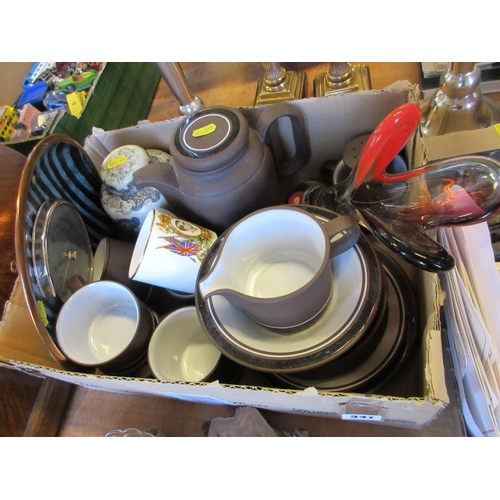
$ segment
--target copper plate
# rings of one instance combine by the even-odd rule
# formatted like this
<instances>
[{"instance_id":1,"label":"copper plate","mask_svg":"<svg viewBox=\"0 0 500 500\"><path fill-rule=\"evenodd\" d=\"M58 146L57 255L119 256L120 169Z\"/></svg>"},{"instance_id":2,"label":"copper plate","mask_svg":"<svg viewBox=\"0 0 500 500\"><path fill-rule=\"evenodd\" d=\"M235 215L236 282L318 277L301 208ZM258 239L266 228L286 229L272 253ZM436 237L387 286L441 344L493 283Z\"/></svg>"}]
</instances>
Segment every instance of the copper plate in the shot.
<instances>
[{"instance_id":1,"label":"copper plate","mask_svg":"<svg viewBox=\"0 0 500 500\"><path fill-rule=\"evenodd\" d=\"M101 206L100 197L101 180L93 163L84 150L77 142L63 135L53 135L41 140L29 156L23 171L18 194L15 233L16 260L24 295L35 326L45 344L56 359L69 367L73 365L60 350L55 340L55 325L62 302L54 304L39 289L33 265L32 244L33 230L37 213L44 202L50 199L64 199L71 203L84 221L93 251L97 248L99 241L105 236L116 238L116 228Z\"/></svg>"}]
</instances>

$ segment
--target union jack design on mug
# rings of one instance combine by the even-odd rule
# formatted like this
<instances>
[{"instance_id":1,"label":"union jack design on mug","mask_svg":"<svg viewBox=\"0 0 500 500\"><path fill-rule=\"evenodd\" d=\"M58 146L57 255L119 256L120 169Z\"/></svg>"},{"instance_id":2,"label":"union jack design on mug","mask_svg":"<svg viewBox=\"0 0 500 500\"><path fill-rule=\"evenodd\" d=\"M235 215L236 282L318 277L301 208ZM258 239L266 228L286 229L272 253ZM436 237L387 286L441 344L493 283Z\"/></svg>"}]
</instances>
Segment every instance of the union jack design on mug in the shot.
<instances>
[{"instance_id":1,"label":"union jack design on mug","mask_svg":"<svg viewBox=\"0 0 500 500\"><path fill-rule=\"evenodd\" d=\"M179 240L174 237L166 237L165 240L169 243L161 247L171 251L181 256L186 256L192 258L196 257L199 246L198 244L192 241L188 240Z\"/></svg>"},{"instance_id":2,"label":"union jack design on mug","mask_svg":"<svg viewBox=\"0 0 500 500\"><path fill-rule=\"evenodd\" d=\"M158 216L159 221L156 226L167 235L158 237L167 243L156 248L169 250L182 257L188 257L194 262L198 261L202 262L206 255L210 246L217 237L215 233L205 228L178 218L168 213L163 213Z\"/></svg>"}]
</instances>

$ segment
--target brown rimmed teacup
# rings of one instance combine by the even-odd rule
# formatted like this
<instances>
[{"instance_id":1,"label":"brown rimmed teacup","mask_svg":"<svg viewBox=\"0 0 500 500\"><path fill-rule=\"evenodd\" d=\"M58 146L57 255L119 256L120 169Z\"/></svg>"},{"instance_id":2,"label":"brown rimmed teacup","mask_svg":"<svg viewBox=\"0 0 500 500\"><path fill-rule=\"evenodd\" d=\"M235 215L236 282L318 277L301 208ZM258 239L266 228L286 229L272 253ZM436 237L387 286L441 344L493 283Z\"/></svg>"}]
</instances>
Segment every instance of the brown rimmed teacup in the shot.
<instances>
[{"instance_id":1,"label":"brown rimmed teacup","mask_svg":"<svg viewBox=\"0 0 500 500\"><path fill-rule=\"evenodd\" d=\"M157 323L157 316L125 286L117 282L104 280L85 284L76 277L68 280L70 287L76 291L70 296L61 309L56 324L56 337L60 348L69 359L78 365L98 368L105 373L121 372L140 363L148 349L149 341Z\"/></svg>"},{"instance_id":2,"label":"brown rimmed teacup","mask_svg":"<svg viewBox=\"0 0 500 500\"><path fill-rule=\"evenodd\" d=\"M209 382L217 380L226 383L233 383L240 372L241 367L224 356L206 335L202 326L195 306L187 306L176 310L166 316L155 329L149 345L148 354L148 362L154 377L160 380L167 381L192 382Z\"/></svg>"},{"instance_id":3,"label":"brown rimmed teacup","mask_svg":"<svg viewBox=\"0 0 500 500\"><path fill-rule=\"evenodd\" d=\"M134 250L134 244L126 241L106 237L101 239L94 254L93 261L92 281L107 280L116 281L126 286L141 300L146 302L150 296L153 288L152 285L136 281L130 279L128 274L130 264Z\"/></svg>"}]
</instances>

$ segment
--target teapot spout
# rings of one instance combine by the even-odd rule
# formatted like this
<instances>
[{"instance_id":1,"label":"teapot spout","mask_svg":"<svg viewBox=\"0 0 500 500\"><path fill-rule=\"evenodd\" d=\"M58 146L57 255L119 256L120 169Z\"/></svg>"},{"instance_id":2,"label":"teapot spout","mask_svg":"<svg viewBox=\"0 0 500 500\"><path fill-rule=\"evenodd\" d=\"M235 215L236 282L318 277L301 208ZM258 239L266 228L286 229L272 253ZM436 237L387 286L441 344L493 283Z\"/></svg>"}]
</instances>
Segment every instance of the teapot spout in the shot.
<instances>
[{"instance_id":1,"label":"teapot spout","mask_svg":"<svg viewBox=\"0 0 500 500\"><path fill-rule=\"evenodd\" d=\"M141 189L147 187L154 187L168 200L173 198L179 190L179 184L172 164L165 161L157 160L141 168L134 172L133 178L137 188Z\"/></svg>"}]
</instances>

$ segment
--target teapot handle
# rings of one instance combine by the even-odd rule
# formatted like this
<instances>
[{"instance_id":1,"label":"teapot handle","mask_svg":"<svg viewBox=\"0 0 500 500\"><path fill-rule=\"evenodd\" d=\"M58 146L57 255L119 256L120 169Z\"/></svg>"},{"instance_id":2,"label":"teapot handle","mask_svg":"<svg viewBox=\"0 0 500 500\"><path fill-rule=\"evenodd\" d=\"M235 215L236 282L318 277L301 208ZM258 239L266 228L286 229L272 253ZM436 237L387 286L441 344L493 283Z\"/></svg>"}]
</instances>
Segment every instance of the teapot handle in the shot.
<instances>
[{"instance_id":1,"label":"teapot handle","mask_svg":"<svg viewBox=\"0 0 500 500\"><path fill-rule=\"evenodd\" d=\"M270 148L275 158L276 168L278 175L283 176L288 176L298 171L309 160L310 154L309 140L307 136L305 123L302 116L290 103L272 104L264 110L259 117L255 128L260 137ZM272 143L270 127L278 120L284 117L288 117L291 123L295 150L294 155L290 158L280 163L276 161L276 153L277 145Z\"/></svg>"}]
</instances>

